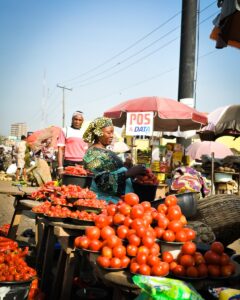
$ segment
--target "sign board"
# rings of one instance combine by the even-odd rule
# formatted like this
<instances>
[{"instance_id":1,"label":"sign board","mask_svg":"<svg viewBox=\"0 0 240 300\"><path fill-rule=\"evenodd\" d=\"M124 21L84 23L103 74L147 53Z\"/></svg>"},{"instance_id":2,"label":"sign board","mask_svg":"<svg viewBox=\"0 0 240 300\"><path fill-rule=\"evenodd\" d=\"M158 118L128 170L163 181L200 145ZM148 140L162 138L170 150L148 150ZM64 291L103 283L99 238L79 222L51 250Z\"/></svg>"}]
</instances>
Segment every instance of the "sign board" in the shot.
<instances>
[{"instance_id":1,"label":"sign board","mask_svg":"<svg viewBox=\"0 0 240 300\"><path fill-rule=\"evenodd\" d=\"M153 123L154 113L152 112L129 112L127 113L126 130L126 135L133 136L152 136L153 130Z\"/></svg>"}]
</instances>

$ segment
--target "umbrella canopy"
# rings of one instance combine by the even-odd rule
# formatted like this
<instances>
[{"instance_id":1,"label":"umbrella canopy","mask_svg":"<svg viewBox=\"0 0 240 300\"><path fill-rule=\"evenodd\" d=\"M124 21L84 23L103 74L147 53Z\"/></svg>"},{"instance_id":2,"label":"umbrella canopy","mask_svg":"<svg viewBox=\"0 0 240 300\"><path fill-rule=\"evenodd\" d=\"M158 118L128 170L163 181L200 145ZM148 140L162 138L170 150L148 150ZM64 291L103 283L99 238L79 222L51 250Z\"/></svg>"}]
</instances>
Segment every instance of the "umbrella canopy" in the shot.
<instances>
[{"instance_id":1,"label":"umbrella canopy","mask_svg":"<svg viewBox=\"0 0 240 300\"><path fill-rule=\"evenodd\" d=\"M199 112L192 108L178 101L166 98L158 97L144 97L130 100L123 102L118 105L111 108L104 112L104 116L113 119L114 126L121 127L126 123L127 112L149 112L147 111L155 112L154 123L154 131L175 131L180 130L182 131L198 129L203 125L207 124L207 118L204 114Z\"/></svg>"},{"instance_id":2,"label":"umbrella canopy","mask_svg":"<svg viewBox=\"0 0 240 300\"><path fill-rule=\"evenodd\" d=\"M201 160L201 156L203 155L207 155L211 156L212 153L214 153L214 157L220 159L225 157L229 155L233 155L232 151L225 145L218 142L210 141L202 141L200 142L195 142L190 145L186 150L186 154L190 156L192 160Z\"/></svg>"},{"instance_id":3,"label":"umbrella canopy","mask_svg":"<svg viewBox=\"0 0 240 300\"><path fill-rule=\"evenodd\" d=\"M227 106L221 107L215 110L208 115L208 125L202 128L200 132L200 134L208 131L214 133L215 137L217 137L225 135L229 135L240 136L240 105L231 105Z\"/></svg>"}]
</instances>

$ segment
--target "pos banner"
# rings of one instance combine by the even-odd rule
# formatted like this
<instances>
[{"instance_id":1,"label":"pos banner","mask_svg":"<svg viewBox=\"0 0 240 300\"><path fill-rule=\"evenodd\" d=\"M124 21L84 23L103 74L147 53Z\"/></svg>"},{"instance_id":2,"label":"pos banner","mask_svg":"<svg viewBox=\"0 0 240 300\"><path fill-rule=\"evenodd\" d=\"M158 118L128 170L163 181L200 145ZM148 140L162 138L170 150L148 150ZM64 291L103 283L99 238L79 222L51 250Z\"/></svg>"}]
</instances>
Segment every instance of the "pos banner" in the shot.
<instances>
[{"instance_id":1,"label":"pos banner","mask_svg":"<svg viewBox=\"0 0 240 300\"><path fill-rule=\"evenodd\" d=\"M126 130L126 135L133 136L141 135L144 136L151 136L153 132L153 123L154 113L152 112L129 112L127 113Z\"/></svg>"}]
</instances>

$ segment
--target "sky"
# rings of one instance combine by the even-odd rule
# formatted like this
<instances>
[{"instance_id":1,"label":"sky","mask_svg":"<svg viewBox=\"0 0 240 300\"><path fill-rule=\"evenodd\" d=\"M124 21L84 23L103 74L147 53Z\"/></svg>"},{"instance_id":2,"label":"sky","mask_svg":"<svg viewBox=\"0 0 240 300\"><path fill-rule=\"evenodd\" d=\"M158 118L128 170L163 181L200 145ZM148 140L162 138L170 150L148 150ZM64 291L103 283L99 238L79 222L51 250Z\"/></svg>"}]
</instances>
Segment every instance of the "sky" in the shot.
<instances>
[{"instance_id":1,"label":"sky","mask_svg":"<svg viewBox=\"0 0 240 300\"><path fill-rule=\"evenodd\" d=\"M53 125L62 126L62 106L63 90L58 85L71 89L65 91L65 101L66 123L70 125L72 113L76 110L84 111L85 119L90 120L103 115L104 111L126 100L146 96L161 96L177 100L178 89L181 13L181 0L166 1L162 0L23 0L0 0L0 108L0 135L9 135L11 123L26 122L29 132ZM216 50L215 42L208 38L213 27L212 21L220 11L215 0L200 0L199 17L196 78L196 109L202 112L210 112L221 106L240 103L240 85L239 50L232 47Z\"/></svg>"}]
</instances>

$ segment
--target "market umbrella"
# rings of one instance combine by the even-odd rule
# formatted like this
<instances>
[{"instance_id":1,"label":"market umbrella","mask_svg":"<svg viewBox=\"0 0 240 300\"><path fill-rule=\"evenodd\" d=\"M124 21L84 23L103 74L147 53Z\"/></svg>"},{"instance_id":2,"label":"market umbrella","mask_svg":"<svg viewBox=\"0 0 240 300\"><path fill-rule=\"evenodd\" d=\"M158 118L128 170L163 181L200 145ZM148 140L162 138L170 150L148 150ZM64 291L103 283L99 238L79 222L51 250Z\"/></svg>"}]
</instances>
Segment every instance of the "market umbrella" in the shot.
<instances>
[{"instance_id":1,"label":"market umbrella","mask_svg":"<svg viewBox=\"0 0 240 300\"><path fill-rule=\"evenodd\" d=\"M202 128L199 133L203 135L207 132L210 132L214 133L215 138L216 138L220 136L227 135L240 136L240 105L230 105L228 106L220 107L215 110L208 115L208 125Z\"/></svg>"},{"instance_id":2,"label":"market umbrella","mask_svg":"<svg viewBox=\"0 0 240 300\"><path fill-rule=\"evenodd\" d=\"M31 148L32 149L35 151L37 151L41 149L43 145L44 142L48 140L49 146L55 148L56 148L57 144L57 140L60 133L61 128L60 128L56 126L50 126L50 127L39 130L34 132L30 135L27 138L27 142Z\"/></svg>"},{"instance_id":3,"label":"market umbrella","mask_svg":"<svg viewBox=\"0 0 240 300\"><path fill-rule=\"evenodd\" d=\"M145 97L128 100L117 105L111 108L104 112L104 116L112 119L114 126L121 127L126 124L126 120L127 112L146 112L148 111L155 112L154 121L154 130L157 131L171 131L171 132L179 130L182 131L198 129L203 125L207 124L207 118L204 114L199 112L192 108L178 101L166 98L153 96L154 97Z\"/></svg>"},{"instance_id":4,"label":"market umbrella","mask_svg":"<svg viewBox=\"0 0 240 300\"><path fill-rule=\"evenodd\" d=\"M201 155L206 155L211 156L213 152L214 153L214 157L219 159L224 158L229 155L233 155L232 151L225 145L218 142L210 141L202 141L198 142L195 142L190 145L186 150L186 154L190 156L191 159L196 160L201 160Z\"/></svg>"}]
</instances>

